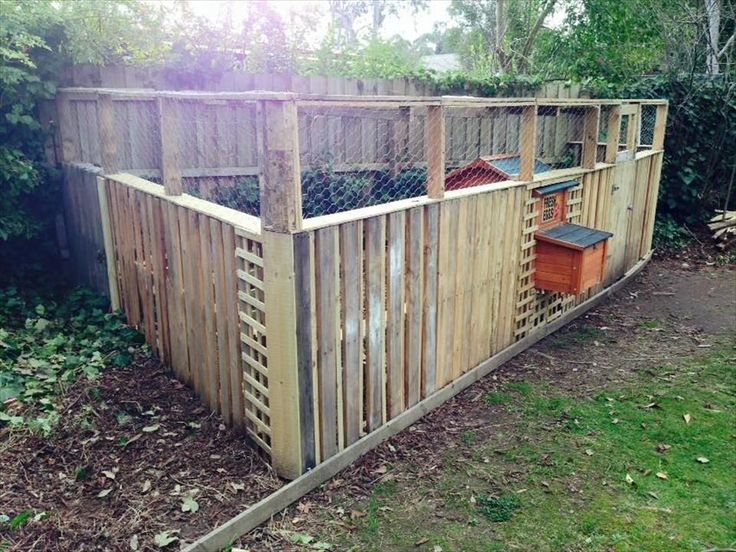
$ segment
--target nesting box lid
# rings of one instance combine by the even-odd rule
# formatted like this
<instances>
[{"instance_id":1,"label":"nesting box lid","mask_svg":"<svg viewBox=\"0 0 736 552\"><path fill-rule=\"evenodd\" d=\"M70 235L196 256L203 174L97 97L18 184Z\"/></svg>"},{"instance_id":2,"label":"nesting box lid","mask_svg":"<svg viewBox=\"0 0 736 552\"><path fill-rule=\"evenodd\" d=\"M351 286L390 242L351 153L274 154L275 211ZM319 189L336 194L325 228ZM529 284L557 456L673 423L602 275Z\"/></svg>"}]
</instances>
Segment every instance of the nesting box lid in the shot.
<instances>
[{"instance_id":1,"label":"nesting box lid","mask_svg":"<svg viewBox=\"0 0 736 552\"><path fill-rule=\"evenodd\" d=\"M544 230L538 231L535 235L536 239L558 244L573 249L580 250L585 249L613 237L612 233L574 224L564 223Z\"/></svg>"}]
</instances>

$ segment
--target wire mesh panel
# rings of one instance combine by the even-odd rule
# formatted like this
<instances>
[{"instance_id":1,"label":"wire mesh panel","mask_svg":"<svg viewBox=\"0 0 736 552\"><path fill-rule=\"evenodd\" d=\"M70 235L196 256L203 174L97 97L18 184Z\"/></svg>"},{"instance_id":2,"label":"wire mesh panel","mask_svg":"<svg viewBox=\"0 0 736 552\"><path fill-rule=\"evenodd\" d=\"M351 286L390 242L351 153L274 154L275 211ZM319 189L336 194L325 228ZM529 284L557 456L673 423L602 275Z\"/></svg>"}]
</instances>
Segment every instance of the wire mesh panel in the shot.
<instances>
[{"instance_id":1,"label":"wire mesh panel","mask_svg":"<svg viewBox=\"0 0 736 552\"><path fill-rule=\"evenodd\" d=\"M537 112L537 161L540 166L535 172L543 172L547 170L579 167L583 165L583 151L585 135L585 124L587 108L551 105L539 105Z\"/></svg>"},{"instance_id":2,"label":"wire mesh panel","mask_svg":"<svg viewBox=\"0 0 736 552\"><path fill-rule=\"evenodd\" d=\"M640 109L641 109L640 116L641 118L639 134L639 149L652 149L652 145L654 140L654 134L657 115L657 105L643 104Z\"/></svg>"},{"instance_id":3,"label":"wire mesh panel","mask_svg":"<svg viewBox=\"0 0 736 552\"><path fill-rule=\"evenodd\" d=\"M425 195L427 186L426 157L424 150L424 129L426 117L426 107L345 107L335 104L311 105L298 108L301 178L304 218L320 216Z\"/></svg>"},{"instance_id":4,"label":"wire mesh panel","mask_svg":"<svg viewBox=\"0 0 736 552\"><path fill-rule=\"evenodd\" d=\"M521 108L510 107L464 106L445 108L446 148L445 164L446 170L446 190L455 190L513 179L519 175L520 158Z\"/></svg>"}]
</instances>

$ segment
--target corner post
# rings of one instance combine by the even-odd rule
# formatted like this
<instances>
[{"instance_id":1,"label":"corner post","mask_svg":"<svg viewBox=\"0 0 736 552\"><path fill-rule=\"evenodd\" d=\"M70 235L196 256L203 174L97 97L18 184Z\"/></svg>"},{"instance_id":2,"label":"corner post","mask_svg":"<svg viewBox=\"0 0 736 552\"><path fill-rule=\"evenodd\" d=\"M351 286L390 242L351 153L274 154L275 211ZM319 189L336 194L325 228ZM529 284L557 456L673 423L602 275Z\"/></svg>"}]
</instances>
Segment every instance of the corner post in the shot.
<instances>
[{"instance_id":1,"label":"corner post","mask_svg":"<svg viewBox=\"0 0 736 552\"><path fill-rule=\"evenodd\" d=\"M534 169L536 161L537 139L537 129L536 125L537 119L537 104L523 107L519 140L520 156L520 165L519 180L524 181L531 181L534 177Z\"/></svg>"},{"instance_id":2,"label":"corner post","mask_svg":"<svg viewBox=\"0 0 736 552\"><path fill-rule=\"evenodd\" d=\"M653 150L663 150L664 146L667 116L668 112L668 104L657 104L652 147Z\"/></svg>"},{"instance_id":3,"label":"corner post","mask_svg":"<svg viewBox=\"0 0 736 552\"><path fill-rule=\"evenodd\" d=\"M75 125L75 121L72 112L71 101L67 92L59 91L56 97L56 103L59 133L61 140L61 161L65 163L73 163L79 161L79 153L78 148L74 139L72 129Z\"/></svg>"},{"instance_id":4,"label":"corner post","mask_svg":"<svg viewBox=\"0 0 736 552\"><path fill-rule=\"evenodd\" d=\"M101 151L101 164L104 174L113 174L119 172L118 145L113 100L111 95L100 93L97 98L97 113Z\"/></svg>"},{"instance_id":5,"label":"corner post","mask_svg":"<svg viewBox=\"0 0 736 552\"><path fill-rule=\"evenodd\" d=\"M582 166L585 169L591 169L595 168L597 157L597 149L599 130L600 106L588 106L585 110L583 125Z\"/></svg>"},{"instance_id":6,"label":"corner post","mask_svg":"<svg viewBox=\"0 0 736 552\"><path fill-rule=\"evenodd\" d=\"M445 174L446 170L445 165L446 150L445 117L443 105L431 105L427 107L427 116L425 124L425 149L428 167L427 195L431 199L443 199L445 190Z\"/></svg>"},{"instance_id":7,"label":"corner post","mask_svg":"<svg viewBox=\"0 0 736 552\"><path fill-rule=\"evenodd\" d=\"M606 145L605 162L611 164L616 163L620 139L621 121L622 117L621 110L621 105L614 105L609 111L607 126L607 138Z\"/></svg>"},{"instance_id":8,"label":"corner post","mask_svg":"<svg viewBox=\"0 0 736 552\"><path fill-rule=\"evenodd\" d=\"M268 358L272 464L278 475L293 480L307 469L302 443L305 438L301 430L300 386L297 347L297 308L294 242L294 234L302 229L302 201L296 102L292 99L259 100L258 112L261 116L258 125L262 140L260 186L264 273L264 289L266 308L266 333L268 337Z\"/></svg>"},{"instance_id":9,"label":"corner post","mask_svg":"<svg viewBox=\"0 0 736 552\"><path fill-rule=\"evenodd\" d=\"M175 99L160 96L156 99L158 108L161 157L161 171L162 183L167 195L177 196L183 194L181 158L178 141L179 135L178 115L175 108Z\"/></svg>"}]
</instances>

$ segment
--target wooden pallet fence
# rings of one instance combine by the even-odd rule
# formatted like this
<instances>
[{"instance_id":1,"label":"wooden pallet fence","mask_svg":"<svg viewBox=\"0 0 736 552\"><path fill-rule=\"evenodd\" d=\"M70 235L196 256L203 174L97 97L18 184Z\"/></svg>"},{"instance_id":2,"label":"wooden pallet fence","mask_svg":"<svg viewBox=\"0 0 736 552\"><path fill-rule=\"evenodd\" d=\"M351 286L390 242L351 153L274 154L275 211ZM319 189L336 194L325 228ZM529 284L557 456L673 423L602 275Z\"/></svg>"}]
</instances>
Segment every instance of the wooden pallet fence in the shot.
<instances>
[{"instance_id":1,"label":"wooden pallet fence","mask_svg":"<svg viewBox=\"0 0 736 552\"><path fill-rule=\"evenodd\" d=\"M166 196L162 186L129 175L107 176L101 189L108 205L112 244L117 270L114 284L129 323L140 330L155 353L172 368L179 379L191 385L206 405L236 427L245 428L254 440L268 452L270 445L269 399L262 241L255 221L247 215L188 196Z\"/></svg>"}]
</instances>

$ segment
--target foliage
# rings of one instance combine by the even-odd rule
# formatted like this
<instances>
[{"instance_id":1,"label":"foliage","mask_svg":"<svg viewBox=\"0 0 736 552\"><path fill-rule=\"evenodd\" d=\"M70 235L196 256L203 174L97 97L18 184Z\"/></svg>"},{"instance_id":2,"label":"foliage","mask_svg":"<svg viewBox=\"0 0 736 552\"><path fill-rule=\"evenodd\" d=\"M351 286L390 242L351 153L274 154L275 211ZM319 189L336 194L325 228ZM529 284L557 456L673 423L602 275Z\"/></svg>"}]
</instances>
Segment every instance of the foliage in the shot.
<instances>
[{"instance_id":1,"label":"foliage","mask_svg":"<svg viewBox=\"0 0 736 552\"><path fill-rule=\"evenodd\" d=\"M657 216L655 221L653 239L653 247L658 250L663 251L669 251L681 249L687 245L690 241L690 236L683 226L674 220L671 215L666 214Z\"/></svg>"},{"instance_id":2,"label":"foliage","mask_svg":"<svg viewBox=\"0 0 736 552\"><path fill-rule=\"evenodd\" d=\"M260 193L258 179L257 177L244 177L232 186L223 186L215 188L214 192L208 199L209 201L256 216L260 215ZM198 196L197 192L189 192L193 195Z\"/></svg>"},{"instance_id":3,"label":"foliage","mask_svg":"<svg viewBox=\"0 0 736 552\"><path fill-rule=\"evenodd\" d=\"M588 82L587 87L596 97L662 98L670 101L666 133L665 152L659 196L658 212L660 216L669 217L677 223L699 223L717 208L723 208L736 162L736 90L728 78L691 77L687 78L666 75L645 78L630 82L605 82L598 80ZM736 198L732 197L729 208L733 208L733 202Z\"/></svg>"},{"instance_id":4,"label":"foliage","mask_svg":"<svg viewBox=\"0 0 736 552\"><path fill-rule=\"evenodd\" d=\"M489 497L481 497L477 499L480 512L491 522L502 522L509 521L513 516L515 511L522 507L517 497L511 496L504 496L499 498Z\"/></svg>"},{"instance_id":5,"label":"foliage","mask_svg":"<svg viewBox=\"0 0 736 552\"><path fill-rule=\"evenodd\" d=\"M21 292L16 287L0 288L0 421L14 427L23 427L49 433L60 415L56 408L56 397L80 377L95 379L108 364L127 365L144 340L134 329L126 327L120 314L106 314L106 300L86 290L77 290L67 293L59 300L52 299L50 294L42 294L32 291Z\"/></svg>"}]
</instances>

